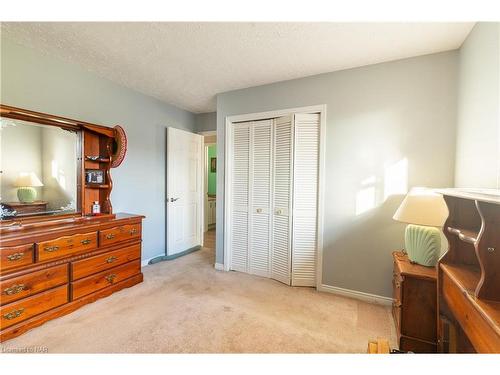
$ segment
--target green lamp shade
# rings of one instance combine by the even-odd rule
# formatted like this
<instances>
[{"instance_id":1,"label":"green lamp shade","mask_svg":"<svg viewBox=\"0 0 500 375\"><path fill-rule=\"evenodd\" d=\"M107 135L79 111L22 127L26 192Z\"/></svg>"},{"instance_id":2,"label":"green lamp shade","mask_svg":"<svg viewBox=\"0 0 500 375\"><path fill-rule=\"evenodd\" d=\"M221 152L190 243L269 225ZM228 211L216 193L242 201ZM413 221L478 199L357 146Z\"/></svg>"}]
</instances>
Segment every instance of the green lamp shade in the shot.
<instances>
[{"instance_id":1,"label":"green lamp shade","mask_svg":"<svg viewBox=\"0 0 500 375\"><path fill-rule=\"evenodd\" d=\"M406 227L405 234L405 245L407 254L410 261L426 266L435 266L437 263L441 247L441 239L440 232L437 228L411 224Z\"/></svg>"},{"instance_id":2,"label":"green lamp shade","mask_svg":"<svg viewBox=\"0 0 500 375\"><path fill-rule=\"evenodd\" d=\"M31 203L35 201L37 196L37 194L36 190L32 187L19 187L17 191L17 196L20 202L23 203Z\"/></svg>"}]
</instances>

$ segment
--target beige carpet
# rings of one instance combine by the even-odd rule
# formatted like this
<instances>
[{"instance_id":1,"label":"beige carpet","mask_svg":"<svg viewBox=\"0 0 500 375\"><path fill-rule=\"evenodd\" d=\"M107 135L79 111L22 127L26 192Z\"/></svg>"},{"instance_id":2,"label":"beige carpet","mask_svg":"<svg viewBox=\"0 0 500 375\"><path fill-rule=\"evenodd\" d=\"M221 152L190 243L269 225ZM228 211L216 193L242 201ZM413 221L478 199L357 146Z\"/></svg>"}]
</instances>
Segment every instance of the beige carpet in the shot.
<instances>
[{"instance_id":1,"label":"beige carpet","mask_svg":"<svg viewBox=\"0 0 500 375\"><path fill-rule=\"evenodd\" d=\"M143 283L86 306L68 315L49 322L19 337L1 344L5 348L17 348L36 346L47 347L49 352L95 353L128 352L185 353L270 353L284 352L293 353L311 352L316 353L365 352L368 340L380 337L390 338L393 347L395 342L395 332L389 308L317 291L311 288L293 288L272 280L235 272L223 272L214 270L214 249L207 248L175 260L145 267L143 271L146 279ZM213 231L206 242L213 245Z\"/></svg>"}]
</instances>

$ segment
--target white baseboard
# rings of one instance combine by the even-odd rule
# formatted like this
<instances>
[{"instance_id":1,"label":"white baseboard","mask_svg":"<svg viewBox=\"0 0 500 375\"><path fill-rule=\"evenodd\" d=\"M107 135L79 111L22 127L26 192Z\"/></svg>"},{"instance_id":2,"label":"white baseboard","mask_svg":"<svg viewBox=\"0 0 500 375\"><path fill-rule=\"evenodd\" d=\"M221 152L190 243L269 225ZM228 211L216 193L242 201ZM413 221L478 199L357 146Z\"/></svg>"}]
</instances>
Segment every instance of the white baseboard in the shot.
<instances>
[{"instance_id":1,"label":"white baseboard","mask_svg":"<svg viewBox=\"0 0 500 375\"><path fill-rule=\"evenodd\" d=\"M214 266L215 269L221 271L225 270L224 269L224 265L220 263L215 263Z\"/></svg>"},{"instance_id":2,"label":"white baseboard","mask_svg":"<svg viewBox=\"0 0 500 375\"><path fill-rule=\"evenodd\" d=\"M394 299L387 297L381 296L363 292L331 286L325 284L321 284L318 289L318 291L331 293L360 300L366 302L378 304L382 305L391 306Z\"/></svg>"}]
</instances>

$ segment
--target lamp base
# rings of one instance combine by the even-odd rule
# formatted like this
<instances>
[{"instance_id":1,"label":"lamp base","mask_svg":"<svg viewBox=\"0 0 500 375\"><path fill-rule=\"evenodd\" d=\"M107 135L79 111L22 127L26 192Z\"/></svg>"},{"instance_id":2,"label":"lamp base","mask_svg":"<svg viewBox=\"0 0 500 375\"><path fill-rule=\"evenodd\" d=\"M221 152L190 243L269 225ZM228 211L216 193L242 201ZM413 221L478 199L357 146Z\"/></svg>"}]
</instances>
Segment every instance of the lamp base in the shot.
<instances>
[{"instance_id":1,"label":"lamp base","mask_svg":"<svg viewBox=\"0 0 500 375\"><path fill-rule=\"evenodd\" d=\"M408 257L412 262L425 266L434 267L437 263L441 247L441 239L440 232L437 228L410 224L406 227L405 234L405 244Z\"/></svg>"},{"instance_id":2,"label":"lamp base","mask_svg":"<svg viewBox=\"0 0 500 375\"><path fill-rule=\"evenodd\" d=\"M32 187L19 187L17 191L17 196L20 202L23 203L32 203L36 200L37 194L36 190Z\"/></svg>"}]
</instances>

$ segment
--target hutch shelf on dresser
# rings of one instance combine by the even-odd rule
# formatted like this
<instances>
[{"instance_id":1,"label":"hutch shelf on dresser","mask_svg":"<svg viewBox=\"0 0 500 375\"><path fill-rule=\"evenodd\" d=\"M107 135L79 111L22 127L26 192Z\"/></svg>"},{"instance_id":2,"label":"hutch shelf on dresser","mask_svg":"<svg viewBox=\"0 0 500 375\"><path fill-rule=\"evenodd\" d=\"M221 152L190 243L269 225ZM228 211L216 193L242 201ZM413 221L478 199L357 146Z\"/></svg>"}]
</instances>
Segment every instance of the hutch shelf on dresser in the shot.
<instances>
[{"instance_id":1,"label":"hutch shelf on dresser","mask_svg":"<svg viewBox=\"0 0 500 375\"><path fill-rule=\"evenodd\" d=\"M477 191L454 189L441 190L449 210L449 216L443 229L449 243L449 249L438 263L438 351L443 352L453 352L466 353L470 352L491 353L500 353L500 196L498 192Z\"/></svg>"}]
</instances>

